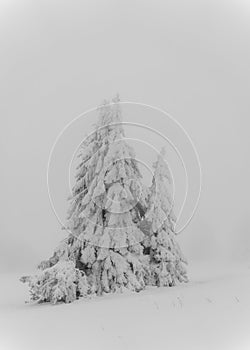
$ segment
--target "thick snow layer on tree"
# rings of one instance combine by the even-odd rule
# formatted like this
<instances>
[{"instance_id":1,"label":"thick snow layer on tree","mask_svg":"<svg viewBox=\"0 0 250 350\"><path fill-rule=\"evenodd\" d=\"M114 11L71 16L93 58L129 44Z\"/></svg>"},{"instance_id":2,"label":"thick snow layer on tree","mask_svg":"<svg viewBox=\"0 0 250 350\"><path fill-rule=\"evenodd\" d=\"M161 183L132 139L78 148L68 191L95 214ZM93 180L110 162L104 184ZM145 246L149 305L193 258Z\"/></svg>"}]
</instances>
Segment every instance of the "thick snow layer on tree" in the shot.
<instances>
[{"instance_id":1,"label":"thick snow layer on tree","mask_svg":"<svg viewBox=\"0 0 250 350\"><path fill-rule=\"evenodd\" d=\"M71 349L110 350L165 349L178 350L182 349L189 350L245 350L250 349L250 336L249 332L250 318L250 263L227 265L217 262L209 264L189 264L189 283L169 288L159 287L150 287L139 293L111 294L100 297L94 297L89 300L81 299L71 304L61 304L53 306L49 304L25 304L23 300L28 300L28 290L27 285L19 283L19 275L1 275L0 302L0 350L62 350Z\"/></svg>"}]
</instances>

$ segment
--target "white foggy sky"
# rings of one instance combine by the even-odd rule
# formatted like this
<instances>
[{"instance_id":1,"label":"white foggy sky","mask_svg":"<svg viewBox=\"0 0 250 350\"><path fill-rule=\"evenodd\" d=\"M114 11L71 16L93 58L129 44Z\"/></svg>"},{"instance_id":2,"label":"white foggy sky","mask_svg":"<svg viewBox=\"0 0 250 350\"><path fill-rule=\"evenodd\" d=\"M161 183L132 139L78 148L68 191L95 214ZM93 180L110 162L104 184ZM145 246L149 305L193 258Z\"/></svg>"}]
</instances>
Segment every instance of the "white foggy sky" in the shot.
<instances>
[{"instance_id":1,"label":"white foggy sky","mask_svg":"<svg viewBox=\"0 0 250 350\"><path fill-rule=\"evenodd\" d=\"M180 122L191 136L199 153L203 172L203 188L201 202L195 218L179 240L188 258L214 258L221 252L228 257L238 256L243 252L250 254L249 223L249 153L250 69L250 4L247 0L223 1L38 1L2 0L0 4L0 29L1 51L0 59L1 117L1 158L2 162L1 179L1 241L0 252L1 270L30 268L40 260L48 257L63 235L50 207L46 186L46 169L49 153L56 136L67 123L81 113L119 92L122 100L146 103L166 110Z\"/></svg>"}]
</instances>

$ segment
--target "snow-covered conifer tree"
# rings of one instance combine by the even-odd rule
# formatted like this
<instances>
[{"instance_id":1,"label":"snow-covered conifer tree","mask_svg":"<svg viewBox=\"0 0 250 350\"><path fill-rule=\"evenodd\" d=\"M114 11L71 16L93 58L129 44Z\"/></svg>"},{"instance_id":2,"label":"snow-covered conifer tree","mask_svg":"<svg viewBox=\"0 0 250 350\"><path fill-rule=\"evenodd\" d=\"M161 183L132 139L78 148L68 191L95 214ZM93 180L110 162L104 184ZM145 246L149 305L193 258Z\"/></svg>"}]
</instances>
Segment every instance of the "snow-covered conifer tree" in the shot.
<instances>
[{"instance_id":1,"label":"snow-covered conifer tree","mask_svg":"<svg viewBox=\"0 0 250 350\"><path fill-rule=\"evenodd\" d=\"M71 208L69 219L71 232L80 232L76 239L82 243L79 258L80 264L89 277L92 290L98 294L127 289L138 291L145 287L144 276L146 272L146 266L144 261L142 241L144 237L142 231L138 228L139 214L137 207L140 196L140 192L143 187L141 183L141 177L133 150L124 140L124 131L121 122L121 113L117 97L111 105L107 105L102 108L96 130L97 147L95 152L87 161L83 161L79 173L86 171L87 177L86 192L79 206ZM79 222L81 226L79 231Z\"/></svg>"},{"instance_id":2,"label":"snow-covered conifer tree","mask_svg":"<svg viewBox=\"0 0 250 350\"><path fill-rule=\"evenodd\" d=\"M41 298L41 285L46 284L46 288L50 288L47 280L54 276L60 265L61 261L73 261L77 276L79 276L78 270L86 277L87 285L82 294L122 291L126 289L138 291L144 288L147 269L146 259L143 254L143 247L142 242L144 235L139 228L140 219L145 210L145 187L141 181L141 176L133 150L124 140L124 131L121 122L121 113L119 105L119 98L117 97L112 104L105 103L100 109L99 119L94 132L83 142L79 155L80 161L77 169L75 186L73 187L68 217L67 228L70 232L68 238L56 249L52 258L39 264L44 274L24 280L30 282L33 299L38 299L44 301L55 301L56 296L61 294L55 294L46 289L46 298ZM72 301L72 296L68 299L65 295L57 300Z\"/></svg>"},{"instance_id":3,"label":"snow-covered conifer tree","mask_svg":"<svg viewBox=\"0 0 250 350\"><path fill-rule=\"evenodd\" d=\"M186 270L183 263L187 263L176 240L176 236L174 228L175 217L173 213L173 201L169 189L172 179L166 162L164 158L165 154L164 148L159 155L157 160L154 164L154 174L152 182L151 191L148 210L146 214L147 221L151 223L151 236L149 240L150 262L150 284L160 286L172 286L176 284L176 282L187 282L187 277Z\"/></svg>"}]
</instances>

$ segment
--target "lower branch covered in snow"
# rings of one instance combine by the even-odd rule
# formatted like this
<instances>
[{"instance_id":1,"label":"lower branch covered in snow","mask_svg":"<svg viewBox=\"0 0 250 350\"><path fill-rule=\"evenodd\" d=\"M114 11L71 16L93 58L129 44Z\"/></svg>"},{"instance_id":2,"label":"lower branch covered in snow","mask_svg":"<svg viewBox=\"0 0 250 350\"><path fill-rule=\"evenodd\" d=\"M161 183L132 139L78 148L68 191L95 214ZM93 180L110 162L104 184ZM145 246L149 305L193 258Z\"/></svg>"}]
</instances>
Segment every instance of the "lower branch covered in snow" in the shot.
<instances>
[{"instance_id":1,"label":"lower branch covered in snow","mask_svg":"<svg viewBox=\"0 0 250 350\"><path fill-rule=\"evenodd\" d=\"M27 282L29 286L32 301L41 302L50 302L54 304L58 302L63 302L68 303L72 302L80 297L86 297L89 292L89 286L84 272L76 268L73 261L59 261L53 266L41 271L36 275L32 276L25 276L21 278L21 282Z\"/></svg>"}]
</instances>

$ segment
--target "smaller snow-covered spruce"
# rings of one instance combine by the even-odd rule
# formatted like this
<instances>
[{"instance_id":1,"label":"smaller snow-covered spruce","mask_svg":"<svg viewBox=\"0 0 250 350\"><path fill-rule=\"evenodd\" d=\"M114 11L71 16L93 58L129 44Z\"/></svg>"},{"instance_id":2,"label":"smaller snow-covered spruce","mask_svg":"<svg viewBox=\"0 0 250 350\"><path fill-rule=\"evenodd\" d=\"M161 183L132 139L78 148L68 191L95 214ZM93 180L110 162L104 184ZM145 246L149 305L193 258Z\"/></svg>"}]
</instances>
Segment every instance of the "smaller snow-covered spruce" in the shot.
<instances>
[{"instance_id":1,"label":"smaller snow-covered spruce","mask_svg":"<svg viewBox=\"0 0 250 350\"><path fill-rule=\"evenodd\" d=\"M165 152L163 148L155 164L153 166L155 170L150 191L150 196L148 206L148 211L146 214L147 219L151 224L151 235L149 236L148 243L150 259L150 269L149 284L160 286L173 286L177 284L177 282L188 282L186 270L183 263L187 263L176 240L174 228L175 217L173 213L173 200L169 190L169 186L171 183L171 177L165 158L164 160Z\"/></svg>"},{"instance_id":2,"label":"smaller snow-covered spruce","mask_svg":"<svg viewBox=\"0 0 250 350\"><path fill-rule=\"evenodd\" d=\"M154 166L155 170L151 187L147 188L144 184L132 147L125 142L118 95L111 103L105 102L99 109L99 118L94 131L83 143L79 153L79 163L76 173L76 181L72 191L66 227L70 233L55 250L53 256L39 264L40 272L33 276L23 276L20 281L28 283L32 301L57 303L62 302L69 303L79 298L113 292L122 292L127 290L140 292L146 285L167 286L172 286L179 282L187 282L187 277L183 264L185 260L176 241L173 222L172 200L168 190L170 178L168 168L161 154Z\"/></svg>"}]
</instances>

